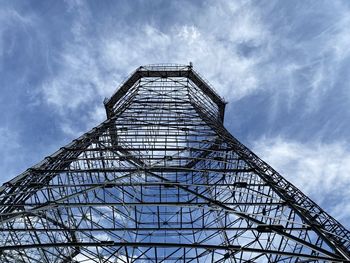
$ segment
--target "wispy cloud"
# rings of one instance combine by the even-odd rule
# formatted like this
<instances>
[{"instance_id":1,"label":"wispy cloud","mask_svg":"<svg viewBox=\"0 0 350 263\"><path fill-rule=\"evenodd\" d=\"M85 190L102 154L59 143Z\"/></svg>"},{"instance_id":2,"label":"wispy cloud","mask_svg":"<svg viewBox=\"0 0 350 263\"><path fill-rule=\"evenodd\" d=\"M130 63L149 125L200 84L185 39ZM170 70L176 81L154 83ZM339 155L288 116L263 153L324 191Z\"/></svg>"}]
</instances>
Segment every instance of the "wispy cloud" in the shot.
<instances>
[{"instance_id":1,"label":"wispy cloud","mask_svg":"<svg viewBox=\"0 0 350 263\"><path fill-rule=\"evenodd\" d=\"M42 86L43 95L48 104L56 107L62 114L66 114L69 110L78 108L82 104L87 104L95 101L99 91L106 89L106 85L109 84L108 79L102 79L103 75L100 71L104 70L96 64L100 61L96 58L97 47L94 46L93 40L89 40L87 30L88 32L89 21L88 23L89 10L82 4L72 5L76 2L71 2L68 8L69 12L77 12L72 24L70 35L73 38L65 42L62 49L57 50L50 59L52 64L56 66L55 70L47 77Z\"/></svg>"},{"instance_id":2,"label":"wispy cloud","mask_svg":"<svg viewBox=\"0 0 350 263\"><path fill-rule=\"evenodd\" d=\"M58 67L44 81L42 87L44 99L63 114L85 105L101 102L102 98L110 95L123 78L134 69L142 64L161 63L187 63L191 60L197 69L212 82L222 96L231 102L237 101L244 97L261 92L269 92L273 100L269 107L270 120L274 120L282 107L289 111L302 105L305 114L311 114L320 110L322 100L337 84L337 72L342 63L348 56L349 34L346 29L350 21L348 8L341 2L330 5L322 3L322 13L311 6L292 6L288 9L275 4L266 10L250 1L228 2L224 1L208 2L199 7L179 4L175 6L178 14L165 26L159 21L145 17L141 23L126 23L121 20L104 21L101 25L94 23L94 11L86 2L68 2L67 13L72 14L71 35L51 61ZM196 13L196 16L187 16L187 12ZM273 8L280 8L279 12L274 13ZM273 12L274 18L270 19Z\"/></svg>"},{"instance_id":3,"label":"wispy cloud","mask_svg":"<svg viewBox=\"0 0 350 263\"><path fill-rule=\"evenodd\" d=\"M350 184L350 150L346 144L340 142L329 144L323 144L317 141L306 143L280 138L269 138L263 137L255 142L253 146L254 151L263 159L269 163L287 179L309 196L317 203L349 227L350 215L350 198L349 194Z\"/></svg>"},{"instance_id":4,"label":"wispy cloud","mask_svg":"<svg viewBox=\"0 0 350 263\"><path fill-rule=\"evenodd\" d=\"M260 62L265 58L269 32L259 20L259 13L253 6L220 2L208 6L200 11L192 23L178 21L166 28L154 24L150 21L138 26L127 26L122 30L114 31L112 25L107 25L108 30L92 39L90 27L93 16L87 5L81 4L69 7L69 12L75 11L75 16L72 27L72 39L66 42L62 50L54 60L58 67L43 83L42 88L44 99L51 105L57 108L61 114L66 114L71 110L96 101L96 95L100 97L109 96L122 79L132 70L140 65L145 64L168 62L183 63L194 62L197 69L213 82L221 94L229 99L236 100L252 92L259 87L258 68ZM221 17L220 23L217 23L217 17Z\"/></svg>"},{"instance_id":5,"label":"wispy cloud","mask_svg":"<svg viewBox=\"0 0 350 263\"><path fill-rule=\"evenodd\" d=\"M27 31L29 26L30 27L35 24L33 20L34 20L34 17L28 16L24 16L22 15L14 9L10 8L4 8L0 10L0 50L1 51L0 55L4 55L4 53L9 53L13 52L13 49L12 49L15 44L11 38L10 39L6 38L5 34L11 33L7 30L12 29L17 29L25 31ZM5 41L10 41L10 43L6 43L6 46L4 42Z\"/></svg>"}]
</instances>

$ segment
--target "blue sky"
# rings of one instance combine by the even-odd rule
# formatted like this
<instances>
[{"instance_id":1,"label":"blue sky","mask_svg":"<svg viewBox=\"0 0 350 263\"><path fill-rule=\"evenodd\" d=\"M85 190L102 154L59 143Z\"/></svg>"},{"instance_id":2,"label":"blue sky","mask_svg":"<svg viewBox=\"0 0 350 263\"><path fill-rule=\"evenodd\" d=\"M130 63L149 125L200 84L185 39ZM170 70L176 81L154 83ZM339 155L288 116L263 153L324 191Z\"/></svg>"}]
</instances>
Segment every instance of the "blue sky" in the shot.
<instances>
[{"instance_id":1,"label":"blue sky","mask_svg":"<svg viewBox=\"0 0 350 263\"><path fill-rule=\"evenodd\" d=\"M110 96L123 79L137 67L144 64L163 63L175 63L186 64L191 60L196 70L207 78L228 103L225 124L234 135L346 226L350 228L350 104L350 1L129 1L10 1L0 0L0 113L0 183L5 182L104 120L103 98Z\"/></svg>"}]
</instances>

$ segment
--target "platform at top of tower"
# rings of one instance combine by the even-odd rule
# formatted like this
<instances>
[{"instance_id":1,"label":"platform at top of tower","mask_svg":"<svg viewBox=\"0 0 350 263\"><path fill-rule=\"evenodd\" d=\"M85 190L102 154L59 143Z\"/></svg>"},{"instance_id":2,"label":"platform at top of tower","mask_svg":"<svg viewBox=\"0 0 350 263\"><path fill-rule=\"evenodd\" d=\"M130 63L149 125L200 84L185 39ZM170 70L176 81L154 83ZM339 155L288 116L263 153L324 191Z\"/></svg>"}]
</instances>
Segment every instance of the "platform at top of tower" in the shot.
<instances>
[{"instance_id":1,"label":"platform at top of tower","mask_svg":"<svg viewBox=\"0 0 350 263\"><path fill-rule=\"evenodd\" d=\"M220 113L222 120L224 116L224 111L226 102L221 98L210 84L199 74L193 69L192 62L188 65L174 64L156 64L141 66L131 73L110 98L105 100L104 102L107 114L112 111L113 105L121 99L129 90L136 82L142 78L155 78L159 77L164 78L187 78L192 81L195 85L217 105L221 114Z\"/></svg>"}]
</instances>

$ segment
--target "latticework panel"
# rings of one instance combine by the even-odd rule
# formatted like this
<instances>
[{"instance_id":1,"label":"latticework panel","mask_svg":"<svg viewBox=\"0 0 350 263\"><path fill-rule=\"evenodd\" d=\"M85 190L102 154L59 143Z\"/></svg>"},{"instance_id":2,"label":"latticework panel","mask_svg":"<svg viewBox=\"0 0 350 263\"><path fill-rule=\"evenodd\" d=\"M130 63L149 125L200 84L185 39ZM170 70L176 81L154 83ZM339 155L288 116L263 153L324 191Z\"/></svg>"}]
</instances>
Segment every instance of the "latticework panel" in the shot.
<instances>
[{"instance_id":1,"label":"latticework panel","mask_svg":"<svg viewBox=\"0 0 350 263\"><path fill-rule=\"evenodd\" d=\"M142 67L121 88L123 92L115 95L105 104L109 118L103 123L16 178L7 183L1 188L0 241L0 258L2 262L242 262L344 262L350 257L347 249L349 232L332 218L322 211L315 216L312 209L319 209L315 204L231 136L223 127L223 108L215 100L221 100L209 86L202 88L198 80L203 80L189 67Z\"/></svg>"}]
</instances>

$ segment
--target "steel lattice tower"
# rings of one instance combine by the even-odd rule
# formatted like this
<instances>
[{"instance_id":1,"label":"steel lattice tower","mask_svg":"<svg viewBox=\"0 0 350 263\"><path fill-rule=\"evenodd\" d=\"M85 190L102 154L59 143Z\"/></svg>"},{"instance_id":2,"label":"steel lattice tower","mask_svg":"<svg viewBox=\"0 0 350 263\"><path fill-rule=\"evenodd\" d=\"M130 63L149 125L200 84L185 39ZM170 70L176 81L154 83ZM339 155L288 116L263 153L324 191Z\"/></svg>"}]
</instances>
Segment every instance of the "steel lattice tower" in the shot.
<instances>
[{"instance_id":1,"label":"steel lattice tower","mask_svg":"<svg viewBox=\"0 0 350 263\"><path fill-rule=\"evenodd\" d=\"M0 188L0 262L9 262L172 262L344 262L350 259L350 232L230 134L223 126L225 103L202 77L189 66L175 65L153 65L138 68L105 103L107 120L7 183Z\"/></svg>"}]
</instances>

